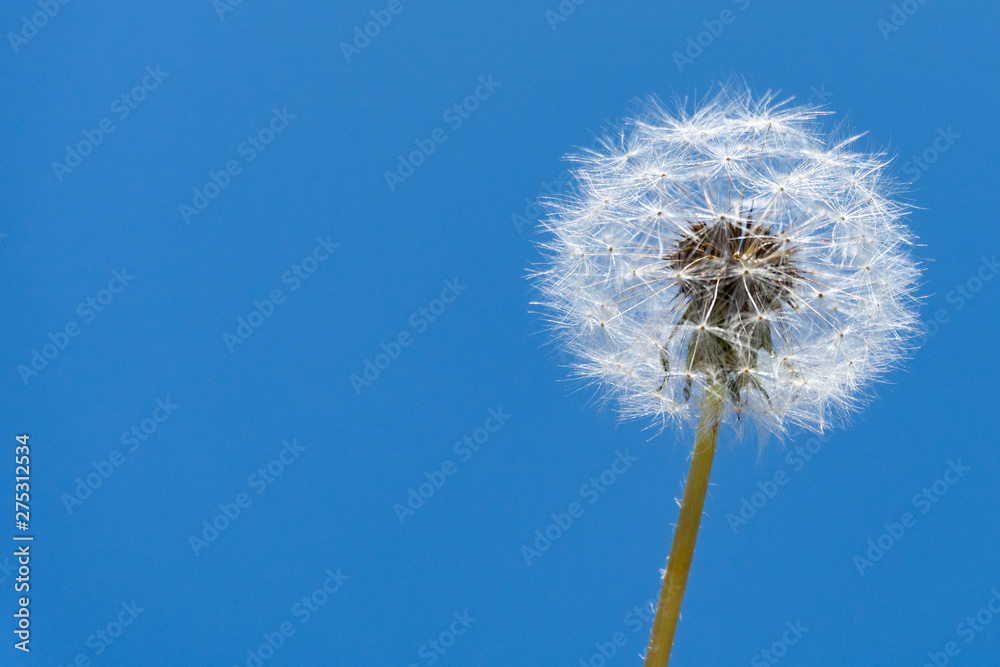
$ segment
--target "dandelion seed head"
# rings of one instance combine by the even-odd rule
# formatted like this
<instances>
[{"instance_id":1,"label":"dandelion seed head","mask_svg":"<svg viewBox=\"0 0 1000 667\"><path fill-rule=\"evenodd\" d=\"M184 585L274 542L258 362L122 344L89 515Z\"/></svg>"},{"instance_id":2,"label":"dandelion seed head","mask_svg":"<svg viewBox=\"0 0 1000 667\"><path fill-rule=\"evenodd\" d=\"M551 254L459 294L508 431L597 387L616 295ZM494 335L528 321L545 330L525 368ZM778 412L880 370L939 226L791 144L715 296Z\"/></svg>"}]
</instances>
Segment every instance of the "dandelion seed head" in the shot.
<instances>
[{"instance_id":1,"label":"dandelion seed head","mask_svg":"<svg viewBox=\"0 0 1000 667\"><path fill-rule=\"evenodd\" d=\"M574 357L573 370L578 377L602 386L604 398L616 399L624 418L649 417L663 425L687 423L697 418L700 401L708 387L718 387L728 396L726 419L735 425L751 418L760 430L781 435L794 426L820 431L861 404L875 382L903 359L918 328L916 286L920 271L910 256L913 238L902 221L908 209L897 201L884 156L851 151L856 137L837 142L823 133L816 108L792 106L725 86L691 111L668 111L655 99L645 104L639 116L605 137L598 149L573 156L577 188L547 202L545 261L532 275L557 338Z\"/></svg>"}]
</instances>

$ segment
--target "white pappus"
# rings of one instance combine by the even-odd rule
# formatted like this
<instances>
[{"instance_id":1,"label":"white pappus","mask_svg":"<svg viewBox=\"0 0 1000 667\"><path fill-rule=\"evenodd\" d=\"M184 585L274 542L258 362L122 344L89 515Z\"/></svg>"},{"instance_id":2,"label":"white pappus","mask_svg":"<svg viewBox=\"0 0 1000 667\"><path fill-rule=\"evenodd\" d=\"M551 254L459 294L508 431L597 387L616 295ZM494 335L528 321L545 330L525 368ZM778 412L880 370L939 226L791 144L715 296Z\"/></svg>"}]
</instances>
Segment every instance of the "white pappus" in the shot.
<instances>
[{"instance_id":1,"label":"white pappus","mask_svg":"<svg viewBox=\"0 0 1000 667\"><path fill-rule=\"evenodd\" d=\"M550 323L574 361L572 367L577 377L600 384L604 398L617 399L622 417L653 417L654 423L683 425L697 419L702 396L710 386L727 395L726 420L736 426L750 416L761 432L781 435L796 426L820 432L870 394L871 384L906 355L918 326L916 288L920 272L910 253L914 238L902 221L908 208L894 198L899 188L886 173L886 156L851 151L857 137L833 141L822 131L820 109L779 102L770 94L756 98L744 88L728 84L687 112L683 103L673 114L654 98L642 105L641 114L605 135L599 148L571 156L577 188L547 200L546 239L541 245L544 261L531 275Z\"/></svg>"}]
</instances>

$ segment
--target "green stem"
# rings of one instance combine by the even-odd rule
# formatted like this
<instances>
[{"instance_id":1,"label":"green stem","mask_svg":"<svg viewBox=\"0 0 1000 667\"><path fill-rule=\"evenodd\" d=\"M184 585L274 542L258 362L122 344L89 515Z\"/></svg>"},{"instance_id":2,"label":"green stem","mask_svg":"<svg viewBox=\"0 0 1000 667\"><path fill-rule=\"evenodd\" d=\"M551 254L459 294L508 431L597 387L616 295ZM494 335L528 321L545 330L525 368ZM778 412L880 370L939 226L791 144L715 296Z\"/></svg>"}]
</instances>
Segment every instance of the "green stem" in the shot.
<instances>
[{"instance_id":1,"label":"green stem","mask_svg":"<svg viewBox=\"0 0 1000 667\"><path fill-rule=\"evenodd\" d=\"M650 641L643 667L664 667L668 665L701 519L718 436L723 404L723 394L717 387L709 387L702 401L701 414L688 476L662 588L653 623Z\"/></svg>"}]
</instances>

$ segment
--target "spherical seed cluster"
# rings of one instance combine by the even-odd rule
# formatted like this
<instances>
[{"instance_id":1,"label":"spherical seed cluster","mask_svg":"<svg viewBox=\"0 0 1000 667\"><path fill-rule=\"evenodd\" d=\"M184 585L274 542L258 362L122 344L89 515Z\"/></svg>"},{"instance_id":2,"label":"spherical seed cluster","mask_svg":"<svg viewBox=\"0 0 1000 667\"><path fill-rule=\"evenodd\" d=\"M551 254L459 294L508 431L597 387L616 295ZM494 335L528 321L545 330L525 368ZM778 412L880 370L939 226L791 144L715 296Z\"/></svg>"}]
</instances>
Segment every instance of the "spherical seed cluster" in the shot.
<instances>
[{"instance_id":1,"label":"spherical seed cluster","mask_svg":"<svg viewBox=\"0 0 1000 667\"><path fill-rule=\"evenodd\" d=\"M577 189L548 203L546 263L533 274L552 324L575 359L574 370L580 377L602 384L607 398L617 398L625 417L650 416L664 423L683 423L697 417L701 398L709 387L728 396L727 419L736 422L751 415L761 430L780 434L795 425L819 431L864 399L871 383L901 359L918 324L914 291L920 272L908 254L913 238L901 221L907 208L892 199L894 186L884 173L885 159L848 150L854 138L833 144L821 133L815 108L793 107L724 89L689 113L670 114L655 100L617 133L606 137L600 150L575 156Z\"/></svg>"}]
</instances>

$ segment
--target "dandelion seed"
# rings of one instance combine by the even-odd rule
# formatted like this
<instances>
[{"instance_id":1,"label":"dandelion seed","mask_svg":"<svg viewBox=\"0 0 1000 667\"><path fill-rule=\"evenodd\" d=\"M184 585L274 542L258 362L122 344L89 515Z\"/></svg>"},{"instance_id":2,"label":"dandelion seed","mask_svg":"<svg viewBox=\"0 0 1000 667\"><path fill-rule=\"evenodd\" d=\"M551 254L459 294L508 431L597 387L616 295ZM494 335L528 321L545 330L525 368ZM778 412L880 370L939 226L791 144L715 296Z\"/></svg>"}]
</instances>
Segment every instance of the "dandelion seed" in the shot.
<instances>
[{"instance_id":1,"label":"dandelion seed","mask_svg":"<svg viewBox=\"0 0 1000 667\"><path fill-rule=\"evenodd\" d=\"M690 113L680 109L674 116L652 99L637 118L605 137L600 149L574 156L578 189L548 201L549 216L544 225L551 238L541 246L546 262L532 274L551 324L574 359L574 374L601 387L606 398L616 400L623 418L648 417L661 427L699 423L691 466L646 663L666 666L696 537L720 424L754 423L761 434L783 435L795 427L821 431L860 405L874 382L901 361L918 327L915 287L920 272L909 254L914 239L902 221L907 209L895 199L884 156L849 151L857 137L835 142L821 132L818 109L778 103L770 93L757 100L747 91L725 86Z\"/></svg>"}]
</instances>

